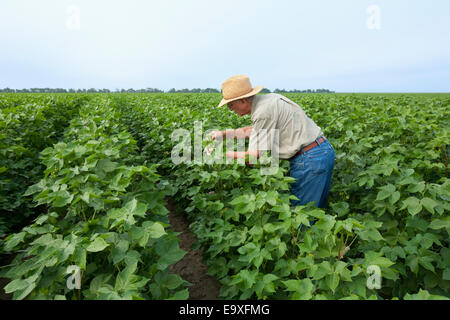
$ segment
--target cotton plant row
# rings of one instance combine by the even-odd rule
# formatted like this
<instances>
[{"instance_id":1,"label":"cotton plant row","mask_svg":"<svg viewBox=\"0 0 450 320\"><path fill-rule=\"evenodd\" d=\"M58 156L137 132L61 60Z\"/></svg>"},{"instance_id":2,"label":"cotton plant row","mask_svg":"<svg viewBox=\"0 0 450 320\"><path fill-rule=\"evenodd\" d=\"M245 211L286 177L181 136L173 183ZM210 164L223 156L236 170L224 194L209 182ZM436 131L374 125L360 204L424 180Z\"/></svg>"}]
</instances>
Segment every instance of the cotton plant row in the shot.
<instances>
[{"instance_id":1,"label":"cotton plant row","mask_svg":"<svg viewBox=\"0 0 450 320\"><path fill-rule=\"evenodd\" d=\"M45 167L44 176L40 181L29 187L23 196L32 196L35 206L46 206L48 210L35 219L34 223L7 237L3 249L8 252L17 254L11 264L1 269L1 276L11 280L5 288L5 293L14 293L13 299L185 299L188 295L186 287L187 283L177 275L169 273L169 266L182 258L185 253L178 247L178 240L170 229L164 199L166 194L165 183L157 173L155 165L143 166L134 164L139 156L136 143L120 120L121 116L110 99L98 96L80 109L80 115L71 121L62 141L41 151L42 162Z\"/></svg>"},{"instance_id":2,"label":"cotton plant row","mask_svg":"<svg viewBox=\"0 0 450 320\"><path fill-rule=\"evenodd\" d=\"M69 122L77 113L79 107L87 101L87 97L83 95L77 96L35 95L0 95L0 223L0 243L2 238L28 221L34 214L30 198L22 197L27 187L37 182L42 177L43 167L40 162L39 155L40 151L57 142L61 137L65 128Z\"/></svg>"}]
</instances>

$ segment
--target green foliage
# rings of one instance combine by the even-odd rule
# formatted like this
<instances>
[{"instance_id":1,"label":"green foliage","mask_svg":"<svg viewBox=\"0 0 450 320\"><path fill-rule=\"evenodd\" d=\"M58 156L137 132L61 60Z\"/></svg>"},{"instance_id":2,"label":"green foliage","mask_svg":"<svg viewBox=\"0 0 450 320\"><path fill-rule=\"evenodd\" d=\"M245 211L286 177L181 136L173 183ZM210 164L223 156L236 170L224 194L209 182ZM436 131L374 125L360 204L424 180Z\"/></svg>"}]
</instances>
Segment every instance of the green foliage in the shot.
<instances>
[{"instance_id":1,"label":"green foliage","mask_svg":"<svg viewBox=\"0 0 450 320\"><path fill-rule=\"evenodd\" d=\"M19 199L35 198L31 205L48 208L32 224L7 238L2 250L18 253L11 267L4 268L1 275L13 279L5 289L17 298L86 299L186 299L188 295L183 279L168 272L168 267L183 256L174 233L169 228L163 198L168 195L175 199L179 212L185 212L198 240L194 247L203 247L210 274L216 276L222 284L221 298L231 299L445 299L450 297L450 220L449 216L450 182L448 178L450 99L446 96L393 95L285 94L298 103L321 128L335 149L336 157L328 208L323 210L310 205L291 207L289 162L284 160L273 175L261 175L262 162L251 167L238 164L190 162L175 165L171 159L172 150L180 141L172 141L171 134L177 129L184 129L191 133L191 146L196 141L202 145L201 157L211 142L194 134L194 126L200 126L203 130L245 127L251 124L249 117L239 117L225 108L215 108L221 99L220 94L134 94L97 96L80 111L80 116L73 119L61 142L48 142L42 145L42 167L38 169L39 179L25 184ZM72 264L82 268L82 291L71 291L66 288L67 268ZM368 270L377 265L381 274L381 288L370 289ZM5 109L21 105L20 101L12 101L8 104L1 100ZM8 172L12 166L0 163L0 175ZM9 139L5 145L9 148L17 145ZM191 161L198 149L191 148ZM14 152L23 152L19 143Z\"/></svg>"},{"instance_id":2,"label":"green foliage","mask_svg":"<svg viewBox=\"0 0 450 320\"><path fill-rule=\"evenodd\" d=\"M6 293L14 293L14 299L53 299L57 298L76 299L151 299L186 298L185 281L168 271L168 267L183 257L185 253L178 246L177 238L168 227L167 211L164 206L164 198L167 193L164 182L156 172L156 166L131 166L138 154L135 141L117 120L121 117L109 100L96 98L80 109L80 115L71 121L62 141L42 151L42 162L45 166L44 177L25 192L25 196L32 195L36 206L44 205L49 209L18 233L9 235L5 240L4 251L18 252L11 264L1 272L1 276L12 280L5 288ZM81 289L72 291L67 285L67 271L70 266L77 266L81 271Z\"/></svg>"},{"instance_id":3,"label":"green foliage","mask_svg":"<svg viewBox=\"0 0 450 320\"><path fill-rule=\"evenodd\" d=\"M336 161L329 209L321 210L308 206L293 208L289 205L289 164L282 160L278 172L271 176L260 175L259 166L247 167L236 164L173 164L170 160L171 151L178 141L170 141L170 133L179 128L191 131L191 144L196 140L193 131L195 121L200 121L204 130L244 127L251 124L247 117L240 118L224 108L215 108L221 95L137 96L121 96L118 102L124 115L145 155L152 161L160 164L160 172L170 179L176 191L175 196L180 210L185 210L198 240L197 246L205 247L205 258L211 274L216 276L222 284L221 297L228 299L395 299L415 294L418 288L426 288L432 295L448 297L449 237L448 218L449 204L448 155L449 97L395 96L307 95L285 94L300 105L319 125L336 150ZM377 265L381 270L382 288L378 290L367 288L368 266ZM316 223L309 227L310 220Z\"/></svg>"},{"instance_id":4,"label":"green foliage","mask_svg":"<svg viewBox=\"0 0 450 320\"><path fill-rule=\"evenodd\" d=\"M6 95L8 99L0 97L1 104L0 110L0 213L3 217L0 221L0 236L5 235L27 221L29 216L33 215L31 199L22 195L27 187L37 182L42 176L43 167L40 162L39 155L40 151L58 141L69 121L77 112L79 108L86 100L85 96L29 95Z\"/></svg>"}]
</instances>

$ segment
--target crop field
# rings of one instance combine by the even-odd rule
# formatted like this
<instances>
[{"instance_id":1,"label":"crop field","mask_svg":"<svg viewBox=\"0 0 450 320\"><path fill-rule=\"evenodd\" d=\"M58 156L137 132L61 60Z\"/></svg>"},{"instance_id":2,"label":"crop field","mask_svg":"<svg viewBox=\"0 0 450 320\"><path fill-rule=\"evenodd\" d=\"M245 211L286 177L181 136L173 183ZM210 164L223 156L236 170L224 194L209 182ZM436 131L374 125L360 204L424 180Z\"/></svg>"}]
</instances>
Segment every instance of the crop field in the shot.
<instances>
[{"instance_id":1,"label":"crop field","mask_svg":"<svg viewBox=\"0 0 450 320\"><path fill-rule=\"evenodd\" d=\"M296 300L321 299L450 299L450 184L448 165L450 153L450 94L284 94L302 107L319 126L337 152L328 207L320 210L312 205L290 206L289 160L281 160L273 174L261 174L264 162L249 166L239 163L205 162L211 142L206 133L209 129L221 130L252 125L249 117L239 117L225 107L216 109L222 94L141 94L135 93L81 94L0 94L0 274L3 297L10 299L152 299L193 299L192 283L175 267L192 251L198 250L209 275L218 285L218 299L292 299ZM171 217L174 213L186 221L195 239L191 247L182 246ZM191 155L183 162L174 164L173 157L181 143L173 134L181 129L189 134L183 143L190 145Z\"/></svg>"}]
</instances>

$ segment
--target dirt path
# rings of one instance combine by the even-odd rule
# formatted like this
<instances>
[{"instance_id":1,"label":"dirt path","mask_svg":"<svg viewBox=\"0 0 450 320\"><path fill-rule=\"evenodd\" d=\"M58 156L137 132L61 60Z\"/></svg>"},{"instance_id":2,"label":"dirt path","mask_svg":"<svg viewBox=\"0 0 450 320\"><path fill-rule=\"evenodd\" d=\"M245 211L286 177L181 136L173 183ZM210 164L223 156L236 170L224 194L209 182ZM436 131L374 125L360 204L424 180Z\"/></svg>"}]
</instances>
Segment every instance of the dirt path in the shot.
<instances>
[{"instance_id":1,"label":"dirt path","mask_svg":"<svg viewBox=\"0 0 450 320\"><path fill-rule=\"evenodd\" d=\"M178 262L170 267L171 271L180 275L185 280L193 284L193 285L189 287L189 300L214 300L218 299L220 288L220 284L216 278L207 274L208 267L202 263L202 259L203 249L192 250L191 245L197 240L189 229L189 223L186 218L176 212L173 205L169 199L168 202L167 207L170 212L169 217L171 225L175 232L182 232L178 237L180 241L180 248L189 252Z\"/></svg>"},{"instance_id":2,"label":"dirt path","mask_svg":"<svg viewBox=\"0 0 450 320\"><path fill-rule=\"evenodd\" d=\"M208 267L202 263L203 249L195 250L191 249L192 244L197 240L189 229L189 223L186 218L176 212L172 203L169 200L167 207L170 212L169 217L171 225L175 232L182 232L178 236L180 243L180 248L187 251L187 254L178 262L170 267L171 271L180 275L185 280L193 284L189 288L189 300L214 300L218 299L220 288L220 284L216 278L207 274ZM0 300L8 300L12 299L12 294L6 294L2 288L10 281L0 277ZM9 256L8 259L2 259L0 265L7 264L13 259Z\"/></svg>"}]
</instances>

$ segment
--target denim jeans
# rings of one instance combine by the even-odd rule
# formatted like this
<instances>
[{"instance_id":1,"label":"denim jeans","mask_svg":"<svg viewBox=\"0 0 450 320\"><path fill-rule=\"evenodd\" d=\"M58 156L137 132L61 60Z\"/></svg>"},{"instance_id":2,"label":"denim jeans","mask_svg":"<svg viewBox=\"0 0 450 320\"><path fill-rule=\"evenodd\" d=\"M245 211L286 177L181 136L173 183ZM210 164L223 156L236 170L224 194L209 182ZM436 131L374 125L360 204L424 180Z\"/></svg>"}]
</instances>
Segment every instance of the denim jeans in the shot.
<instances>
[{"instance_id":1,"label":"denim jeans","mask_svg":"<svg viewBox=\"0 0 450 320\"><path fill-rule=\"evenodd\" d=\"M316 207L325 208L327 204L327 200L331 184L331 179L334 166L335 156L335 152L331 144L327 140L319 145L291 159L290 160L290 176L297 180L290 185L291 194L295 195L300 200L291 200L291 205L303 205L314 200Z\"/></svg>"}]
</instances>

